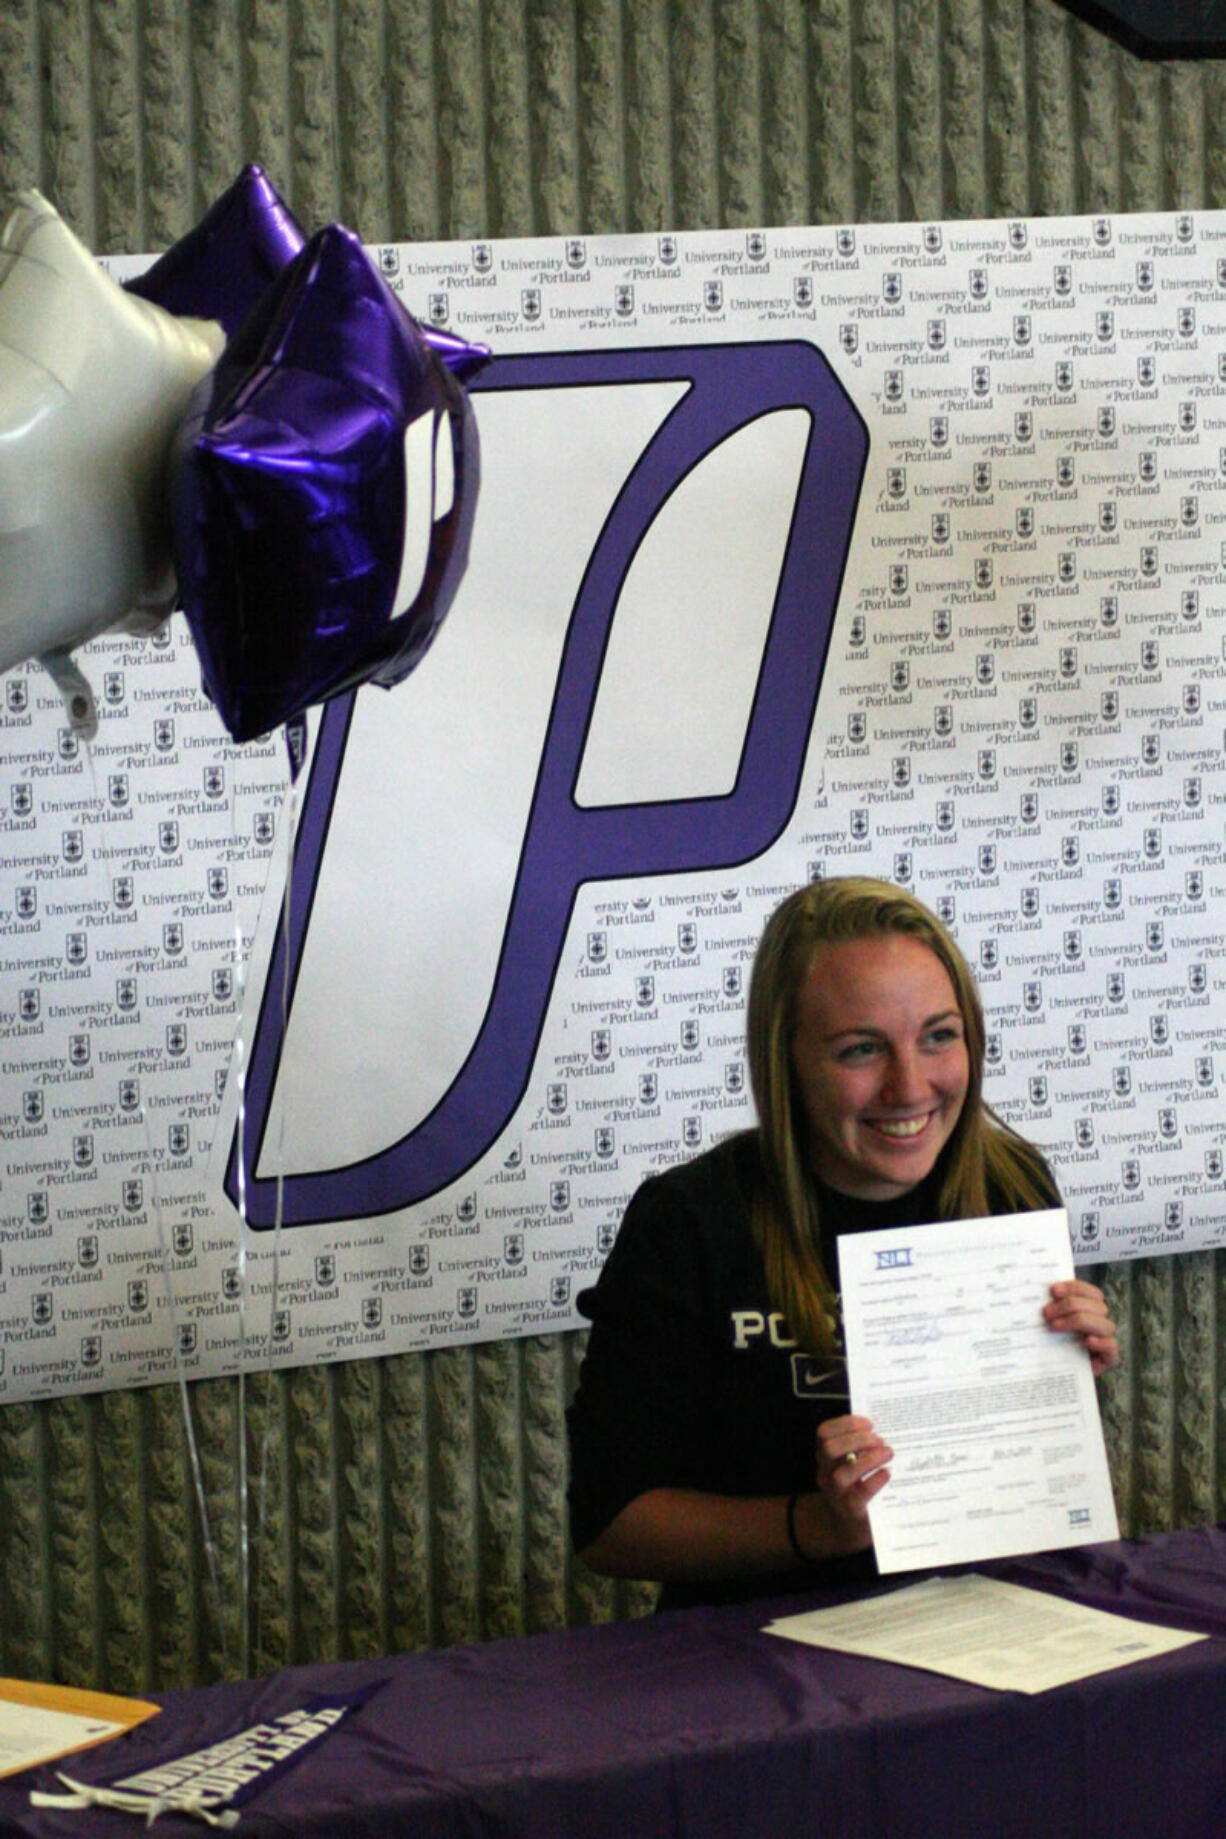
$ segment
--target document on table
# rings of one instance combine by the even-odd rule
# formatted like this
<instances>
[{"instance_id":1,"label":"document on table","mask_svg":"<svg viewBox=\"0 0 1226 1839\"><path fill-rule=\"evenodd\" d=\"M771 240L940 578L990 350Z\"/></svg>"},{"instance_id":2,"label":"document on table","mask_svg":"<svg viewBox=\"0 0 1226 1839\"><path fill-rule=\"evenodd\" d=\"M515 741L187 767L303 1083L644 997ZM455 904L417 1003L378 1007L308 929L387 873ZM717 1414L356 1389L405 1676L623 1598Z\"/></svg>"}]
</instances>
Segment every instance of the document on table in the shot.
<instances>
[{"instance_id":1,"label":"document on table","mask_svg":"<svg viewBox=\"0 0 1226 1839\"><path fill-rule=\"evenodd\" d=\"M0 1677L0 1777L97 1744L126 1731L159 1711L157 1704L95 1692Z\"/></svg>"},{"instance_id":2,"label":"document on table","mask_svg":"<svg viewBox=\"0 0 1226 1839\"><path fill-rule=\"evenodd\" d=\"M968 1573L954 1578L938 1577L885 1594L776 1620L764 1631L801 1642L920 1668L995 1689L1037 1693L1067 1682L1127 1665L1205 1639L1201 1634L1154 1626L1112 1613L1087 1608L1041 1592Z\"/></svg>"},{"instance_id":3,"label":"document on table","mask_svg":"<svg viewBox=\"0 0 1226 1839\"><path fill-rule=\"evenodd\" d=\"M1074 1277L1066 1213L1055 1210L840 1236L839 1265L852 1412L867 1416L894 1452L890 1480L869 1507L877 1564L883 1574L1119 1538L1091 1362L1078 1337L1049 1331L1041 1314L1052 1282Z\"/></svg>"}]
</instances>

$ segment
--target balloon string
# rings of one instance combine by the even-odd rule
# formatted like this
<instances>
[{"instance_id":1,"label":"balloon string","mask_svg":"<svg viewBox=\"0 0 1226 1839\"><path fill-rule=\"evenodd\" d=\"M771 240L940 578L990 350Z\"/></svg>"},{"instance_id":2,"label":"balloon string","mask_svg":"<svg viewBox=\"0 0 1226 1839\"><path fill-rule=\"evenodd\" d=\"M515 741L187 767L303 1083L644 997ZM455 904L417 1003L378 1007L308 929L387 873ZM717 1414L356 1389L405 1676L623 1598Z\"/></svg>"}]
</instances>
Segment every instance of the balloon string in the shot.
<instances>
[{"instance_id":1,"label":"balloon string","mask_svg":"<svg viewBox=\"0 0 1226 1839\"><path fill-rule=\"evenodd\" d=\"M210 1607L221 1637L223 1666L228 1658L228 1644L223 1616L218 1556L210 1519L207 1495L192 1409L166 1228L148 1113L142 1103L141 1117L146 1133L146 1147L151 1186L151 1203L155 1219L180 1397L186 1445L200 1521Z\"/></svg>"},{"instance_id":2,"label":"balloon string","mask_svg":"<svg viewBox=\"0 0 1226 1839\"><path fill-rule=\"evenodd\" d=\"M229 1650L224 1631L218 1555L211 1525L198 1442L191 1405L177 1303L157 1163L153 1147L151 1119L142 1100L137 1114L144 1133L144 1162L150 1188L150 1203L154 1217L179 1391L185 1441L199 1516L206 1571L207 1590L213 1615L223 1637L223 1662ZM101 806L104 802L98 779L96 756L89 735L78 734L88 772L93 802ZM139 1078L141 1068L133 1062L132 1078Z\"/></svg>"},{"instance_id":3,"label":"balloon string","mask_svg":"<svg viewBox=\"0 0 1226 1839\"><path fill-rule=\"evenodd\" d=\"M268 1472L273 1414L274 1329L279 1309L279 1286L285 1176L285 1138L288 1098L280 1106L274 1155L275 1165L275 1201L269 1317L266 1339L267 1402L262 1432L258 1479L261 1529L267 1530ZM287 1038L290 991L290 962L291 908L300 811L298 773L293 773L288 789L286 817L286 866L281 918L282 934L281 1039ZM242 1205L242 1172L246 1163L239 1143L240 1201ZM255 1644L258 1655L259 1604L257 1599Z\"/></svg>"},{"instance_id":4,"label":"balloon string","mask_svg":"<svg viewBox=\"0 0 1226 1839\"><path fill-rule=\"evenodd\" d=\"M240 1670L243 1678L251 1674L251 1591L250 1486L247 1447L247 1393L246 1389L248 1280L246 1234L247 1214L245 1157L247 1056L243 1021L247 962L240 915L235 918L233 951L235 1010L239 1022L235 1032L233 1070L237 1085L238 1173L236 1267L239 1307L239 1333L237 1399L237 1503L239 1527L239 1642ZM232 774L230 782L230 839L233 853L237 854L237 788Z\"/></svg>"}]
</instances>

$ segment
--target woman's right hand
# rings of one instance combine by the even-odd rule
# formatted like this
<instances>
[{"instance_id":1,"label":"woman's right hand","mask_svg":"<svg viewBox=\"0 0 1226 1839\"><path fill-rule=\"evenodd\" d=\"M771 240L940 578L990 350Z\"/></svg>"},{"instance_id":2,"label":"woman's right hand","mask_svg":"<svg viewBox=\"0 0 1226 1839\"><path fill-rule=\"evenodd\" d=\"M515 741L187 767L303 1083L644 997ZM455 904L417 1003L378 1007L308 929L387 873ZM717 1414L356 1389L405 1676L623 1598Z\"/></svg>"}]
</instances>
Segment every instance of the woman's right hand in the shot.
<instances>
[{"instance_id":1,"label":"woman's right hand","mask_svg":"<svg viewBox=\"0 0 1226 1839\"><path fill-rule=\"evenodd\" d=\"M888 1482L893 1451L877 1435L869 1418L851 1415L829 1419L818 1428L817 1492L828 1516L829 1529L838 1549L850 1552L867 1549L873 1541L867 1514L870 1502Z\"/></svg>"}]
</instances>

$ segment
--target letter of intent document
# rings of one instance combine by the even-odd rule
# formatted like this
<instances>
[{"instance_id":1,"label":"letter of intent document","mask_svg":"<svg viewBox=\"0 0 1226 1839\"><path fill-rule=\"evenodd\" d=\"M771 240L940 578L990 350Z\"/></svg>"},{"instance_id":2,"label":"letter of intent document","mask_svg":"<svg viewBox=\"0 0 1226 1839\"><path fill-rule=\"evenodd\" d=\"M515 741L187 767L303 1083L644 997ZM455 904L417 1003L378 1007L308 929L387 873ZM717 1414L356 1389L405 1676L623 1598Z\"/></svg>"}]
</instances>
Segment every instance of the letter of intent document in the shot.
<instances>
[{"instance_id":1,"label":"letter of intent document","mask_svg":"<svg viewBox=\"0 0 1226 1839\"><path fill-rule=\"evenodd\" d=\"M1090 1356L1077 1336L1049 1330L1041 1313L1052 1283L1074 1276L1066 1212L1051 1211L874 1231L838 1238L839 1265L852 1411L867 1417L894 1452L890 1479L869 1508L877 1562L882 1573L1052 1549L1119 1538Z\"/></svg>"}]
</instances>

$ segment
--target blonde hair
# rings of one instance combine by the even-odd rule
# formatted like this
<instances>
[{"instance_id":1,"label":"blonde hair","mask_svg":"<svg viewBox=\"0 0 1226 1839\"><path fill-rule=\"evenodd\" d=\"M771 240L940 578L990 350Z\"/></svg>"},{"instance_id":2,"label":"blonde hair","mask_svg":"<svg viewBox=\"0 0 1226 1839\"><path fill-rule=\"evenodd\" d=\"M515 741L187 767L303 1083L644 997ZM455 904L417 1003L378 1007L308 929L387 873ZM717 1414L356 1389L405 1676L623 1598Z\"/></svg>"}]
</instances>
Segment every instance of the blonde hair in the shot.
<instances>
[{"instance_id":1,"label":"blonde hair","mask_svg":"<svg viewBox=\"0 0 1226 1839\"><path fill-rule=\"evenodd\" d=\"M752 1203L754 1230L761 1248L770 1297L801 1344L814 1352L829 1353L837 1343L835 1290L822 1260L818 1196L807 1143L807 1124L798 1101L792 1058L798 996L821 946L901 934L927 945L948 973L964 1025L969 1082L961 1111L943 1155L938 1209L942 1218L978 1218L1001 1206L1014 1212L1053 1204L1051 1183L1039 1154L995 1116L982 1097L985 1032L982 1007L970 968L947 928L915 896L891 884L867 877L845 877L815 882L785 899L768 920L755 957L748 1004L748 1059L759 1124L763 1182Z\"/></svg>"}]
</instances>

